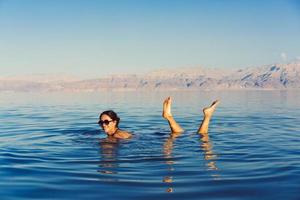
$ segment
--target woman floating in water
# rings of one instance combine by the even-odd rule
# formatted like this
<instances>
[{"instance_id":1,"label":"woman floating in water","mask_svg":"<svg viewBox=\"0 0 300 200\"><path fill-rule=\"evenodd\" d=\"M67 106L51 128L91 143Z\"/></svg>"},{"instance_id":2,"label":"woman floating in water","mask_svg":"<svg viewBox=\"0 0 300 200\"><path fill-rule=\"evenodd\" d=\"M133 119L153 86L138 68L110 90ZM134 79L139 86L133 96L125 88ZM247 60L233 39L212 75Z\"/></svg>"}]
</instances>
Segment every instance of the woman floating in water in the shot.
<instances>
[{"instance_id":1,"label":"woman floating in water","mask_svg":"<svg viewBox=\"0 0 300 200\"><path fill-rule=\"evenodd\" d=\"M119 129L118 124L119 126L120 119L114 111L110 110L100 113L99 120L98 124L102 127L103 131L107 134L108 137L112 138L123 139L127 139L131 137L132 135L129 133L125 131Z\"/></svg>"},{"instance_id":2,"label":"woman floating in water","mask_svg":"<svg viewBox=\"0 0 300 200\"><path fill-rule=\"evenodd\" d=\"M120 119L114 111L110 110L101 113L99 117L99 121L98 123L102 128L105 133L111 138L123 139L127 139L131 137L132 135L128 132L119 129L118 124L119 126ZM164 100L163 105L163 111L162 115L168 122L172 133L179 133L183 132L183 130L177 122L176 122L171 113L171 101L172 103L171 97L169 97ZM212 105L203 109L204 117L201 124L200 125L198 131L198 133L203 134L207 134L210 121L211 118L215 110L215 109L219 103L218 99L217 101L212 102Z\"/></svg>"}]
</instances>

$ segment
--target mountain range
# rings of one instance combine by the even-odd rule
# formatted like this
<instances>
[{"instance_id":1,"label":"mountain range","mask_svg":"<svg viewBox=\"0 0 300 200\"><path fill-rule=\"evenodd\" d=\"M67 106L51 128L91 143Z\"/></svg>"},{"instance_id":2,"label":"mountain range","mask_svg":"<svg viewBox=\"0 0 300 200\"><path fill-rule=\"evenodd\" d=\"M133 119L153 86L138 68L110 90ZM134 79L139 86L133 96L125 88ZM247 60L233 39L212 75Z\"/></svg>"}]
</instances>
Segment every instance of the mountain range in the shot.
<instances>
[{"instance_id":1,"label":"mountain range","mask_svg":"<svg viewBox=\"0 0 300 200\"><path fill-rule=\"evenodd\" d=\"M234 89L300 89L300 61L287 64L277 64L254 67L236 70L214 69L210 69L198 67L194 68L169 69L152 71L146 74L117 74L95 79L88 79L82 80L78 78L67 75L61 75L57 74L51 75L44 75L46 74L14 77L0 77L0 91L69 91L73 92L88 91L119 90L211 90Z\"/></svg>"}]
</instances>

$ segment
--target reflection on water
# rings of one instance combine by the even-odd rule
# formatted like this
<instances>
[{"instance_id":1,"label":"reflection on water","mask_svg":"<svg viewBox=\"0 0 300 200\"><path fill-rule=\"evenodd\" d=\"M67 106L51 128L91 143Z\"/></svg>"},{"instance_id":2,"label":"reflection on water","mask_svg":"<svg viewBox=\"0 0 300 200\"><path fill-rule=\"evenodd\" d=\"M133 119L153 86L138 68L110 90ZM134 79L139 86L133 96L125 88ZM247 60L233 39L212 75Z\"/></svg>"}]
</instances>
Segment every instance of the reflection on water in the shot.
<instances>
[{"instance_id":1,"label":"reflection on water","mask_svg":"<svg viewBox=\"0 0 300 200\"><path fill-rule=\"evenodd\" d=\"M173 176L170 174L175 170L173 165L176 163L173 160L172 154L173 152L173 144L176 138L180 136L182 134L180 133L170 133L169 137L166 140L163 146L163 150L166 166L167 164L167 171L170 175L164 177L163 179L163 183L165 183L169 186L168 187L166 190L166 192L173 192L174 190L172 186L173 180Z\"/></svg>"},{"instance_id":2,"label":"reflection on water","mask_svg":"<svg viewBox=\"0 0 300 200\"><path fill-rule=\"evenodd\" d=\"M118 167L119 169L118 160L118 154L120 146L120 140L114 138L108 137L110 138L105 138L100 140L99 145L100 143L100 154L101 160L99 166L98 172L99 172L104 175L108 175L105 179L101 179L104 181L111 182L118 181L118 179L109 178L111 174L118 174ZM167 168L167 173L169 173L169 175L164 176L162 182L167 184L169 186L168 187L165 192L173 192L173 188L171 184L173 183L173 177L172 172L175 170L174 167L175 162L174 162L172 153L173 149L173 144L176 138L180 136L182 134L180 133L170 133L166 140L165 141L162 147L164 158L164 163L166 164ZM130 156L134 156L136 155L132 155Z\"/></svg>"},{"instance_id":3,"label":"reflection on water","mask_svg":"<svg viewBox=\"0 0 300 200\"><path fill-rule=\"evenodd\" d=\"M178 137L182 135L182 133L170 133L169 137L166 140L163 146L164 159L165 158L166 159L165 163L167 164L167 170L170 175L164 177L163 179L163 183L166 183L168 186L166 192L174 192L174 187L172 187L172 183L174 182L174 179L171 172L175 171L174 164L177 164L176 163L173 159L173 146L176 139ZM218 155L213 152L213 146L209 136L209 134L200 134L200 138L201 148L204 154L204 160L207 161L206 165L208 170L217 171L218 169L217 165L216 164L217 160L217 156ZM219 173L218 173L211 174L212 177L219 180L220 175Z\"/></svg>"},{"instance_id":4,"label":"reflection on water","mask_svg":"<svg viewBox=\"0 0 300 200\"><path fill-rule=\"evenodd\" d=\"M100 154L101 160L99 166L98 172L104 175L109 175L102 181L112 182L116 182L120 180L110 177L111 174L118 174L118 170L119 166L118 161L118 153L120 149L120 140L114 138L108 137L110 138L105 138L100 140L99 145L100 143ZM174 173L176 170L174 166L176 163L173 158L173 151L174 143L178 137L184 135L181 133L170 133L163 143L162 148L164 158L164 162L166 165L166 172L168 173L163 176L162 181L168 188L164 190L169 193L174 192L174 185L173 187L174 179ZM213 151L213 146L209 136L209 134L200 134L200 143L201 149L204 154L204 160L207 161L206 165L208 170L217 171L218 169L216 164L217 160L217 155ZM210 174L214 179L219 178L219 173Z\"/></svg>"},{"instance_id":5,"label":"reflection on water","mask_svg":"<svg viewBox=\"0 0 300 200\"><path fill-rule=\"evenodd\" d=\"M100 168L103 170L99 170L100 173L107 174L116 174L117 172L118 165L117 163L117 159L119 147L119 143L118 139L110 137L109 138L105 138L100 140L100 151L101 157L102 159L100 163Z\"/></svg>"},{"instance_id":6,"label":"reflection on water","mask_svg":"<svg viewBox=\"0 0 300 200\"><path fill-rule=\"evenodd\" d=\"M213 151L213 146L210 140L209 134L201 134L201 147L204 153L204 158L207 162L208 160L207 164L206 164L209 170L218 170L217 165L216 167L216 162L217 156Z\"/></svg>"},{"instance_id":7,"label":"reflection on water","mask_svg":"<svg viewBox=\"0 0 300 200\"><path fill-rule=\"evenodd\" d=\"M209 171L210 170L216 172L212 174L211 175L214 180L220 180L220 174L218 170L219 170L217 166L217 162L218 156L213 150L213 146L209 136L209 134L202 134L200 135L201 139L200 139L202 143L201 144L201 149L203 150L204 154L204 158L207 162L206 165Z\"/></svg>"}]
</instances>

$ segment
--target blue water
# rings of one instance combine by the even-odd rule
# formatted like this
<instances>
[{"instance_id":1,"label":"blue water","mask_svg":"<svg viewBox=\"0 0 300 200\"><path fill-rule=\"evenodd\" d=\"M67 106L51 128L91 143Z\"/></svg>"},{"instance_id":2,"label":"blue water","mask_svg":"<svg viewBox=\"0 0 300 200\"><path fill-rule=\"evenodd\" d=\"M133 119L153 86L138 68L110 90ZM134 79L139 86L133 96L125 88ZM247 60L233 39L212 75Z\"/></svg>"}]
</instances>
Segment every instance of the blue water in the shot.
<instances>
[{"instance_id":1,"label":"blue water","mask_svg":"<svg viewBox=\"0 0 300 200\"><path fill-rule=\"evenodd\" d=\"M16 199L141 199L280 199L300 199L300 91L289 91L205 92L122 92L46 94L24 93L3 93L0 97L0 197L5 200ZM96 123L100 112L107 109L113 109L118 112L121 118L120 127L133 133L134 137L130 140L115 142L106 140ZM176 138L170 135L168 124L161 116L162 100L170 94L173 98L172 113L186 131ZM202 117L202 108L218 97L221 101L210 124L209 137L200 137L196 132Z\"/></svg>"}]
</instances>

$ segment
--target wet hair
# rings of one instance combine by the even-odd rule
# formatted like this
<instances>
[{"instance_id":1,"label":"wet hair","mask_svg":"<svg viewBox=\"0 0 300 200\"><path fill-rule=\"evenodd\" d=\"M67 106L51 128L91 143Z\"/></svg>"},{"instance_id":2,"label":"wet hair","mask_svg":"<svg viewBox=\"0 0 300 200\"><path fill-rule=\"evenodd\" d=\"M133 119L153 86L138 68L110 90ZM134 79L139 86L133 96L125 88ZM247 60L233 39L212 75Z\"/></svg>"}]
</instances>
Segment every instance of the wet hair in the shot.
<instances>
[{"instance_id":1,"label":"wet hair","mask_svg":"<svg viewBox=\"0 0 300 200\"><path fill-rule=\"evenodd\" d=\"M120 119L117 115L113 110L109 110L102 112L99 117L99 121L103 115L107 115L108 116L114 121L116 121L116 126L118 129L118 125L120 121Z\"/></svg>"}]
</instances>

